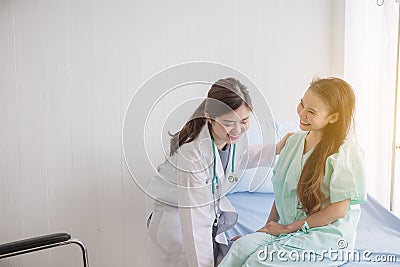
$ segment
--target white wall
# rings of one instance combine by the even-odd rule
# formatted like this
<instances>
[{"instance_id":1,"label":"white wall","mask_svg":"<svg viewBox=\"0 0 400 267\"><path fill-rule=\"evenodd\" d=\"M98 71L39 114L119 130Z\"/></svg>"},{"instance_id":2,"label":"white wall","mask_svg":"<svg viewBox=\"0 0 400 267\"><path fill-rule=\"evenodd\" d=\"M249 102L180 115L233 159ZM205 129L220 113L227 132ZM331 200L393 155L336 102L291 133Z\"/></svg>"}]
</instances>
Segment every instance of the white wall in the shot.
<instances>
[{"instance_id":1,"label":"white wall","mask_svg":"<svg viewBox=\"0 0 400 267\"><path fill-rule=\"evenodd\" d=\"M229 65L241 71L256 82L268 98L275 117L279 120L296 120L295 108L313 75L341 74L343 68L338 57L342 56L341 49L333 48L333 44L342 38L342 27L333 27L334 13L340 11L330 0L230 1L201 1L63 0L20 1L1 0L0 7L0 243L57 231L67 231L87 244L92 266L143 266L145 257L144 196L129 176L123 158L121 144L122 123L124 112L133 93L146 78L168 66L192 60L214 61ZM79 266L78 248L56 248L50 253L42 252L1 261L1 266Z\"/></svg>"}]
</instances>

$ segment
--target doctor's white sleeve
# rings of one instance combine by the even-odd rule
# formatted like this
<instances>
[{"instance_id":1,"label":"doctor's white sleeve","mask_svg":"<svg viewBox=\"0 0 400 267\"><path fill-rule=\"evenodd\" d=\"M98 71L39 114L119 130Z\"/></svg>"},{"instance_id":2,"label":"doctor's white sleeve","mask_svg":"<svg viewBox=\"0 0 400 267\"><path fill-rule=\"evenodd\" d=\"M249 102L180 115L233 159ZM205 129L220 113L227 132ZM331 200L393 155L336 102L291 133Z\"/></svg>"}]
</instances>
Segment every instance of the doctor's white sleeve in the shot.
<instances>
[{"instance_id":1,"label":"doctor's white sleeve","mask_svg":"<svg viewBox=\"0 0 400 267\"><path fill-rule=\"evenodd\" d=\"M213 252L212 231L213 216L211 203L213 198L210 185L206 183L209 179L209 167L204 166L204 160L194 155L186 155L184 157L181 155L177 157L178 168L177 171L178 201L181 227L182 232L183 244L189 266L203 267L214 266ZM189 161L195 158L199 160Z\"/></svg>"},{"instance_id":2,"label":"doctor's white sleeve","mask_svg":"<svg viewBox=\"0 0 400 267\"><path fill-rule=\"evenodd\" d=\"M275 145L273 144L261 145L252 144L254 145L249 145L247 151L247 155L244 155L244 156L240 162L240 169L247 169L259 167L273 167L275 163L277 157L275 155Z\"/></svg>"}]
</instances>

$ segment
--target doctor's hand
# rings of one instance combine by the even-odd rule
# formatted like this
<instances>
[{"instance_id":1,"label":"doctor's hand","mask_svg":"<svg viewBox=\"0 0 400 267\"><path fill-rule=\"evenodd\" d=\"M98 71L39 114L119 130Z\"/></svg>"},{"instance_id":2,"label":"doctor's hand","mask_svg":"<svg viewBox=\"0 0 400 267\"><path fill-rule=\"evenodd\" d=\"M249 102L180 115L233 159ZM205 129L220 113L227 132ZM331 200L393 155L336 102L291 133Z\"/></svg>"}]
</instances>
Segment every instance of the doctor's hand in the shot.
<instances>
[{"instance_id":1,"label":"doctor's hand","mask_svg":"<svg viewBox=\"0 0 400 267\"><path fill-rule=\"evenodd\" d=\"M281 234L285 234L290 233L290 230L289 230L287 225L283 225L278 223L274 221L268 221L265 226L258 230L256 231L259 232L263 232L268 233L275 236L279 236Z\"/></svg>"},{"instance_id":2,"label":"doctor's hand","mask_svg":"<svg viewBox=\"0 0 400 267\"><path fill-rule=\"evenodd\" d=\"M275 154L278 155L279 155L281 151L285 145L286 142L288 137L289 137L294 134L294 132L290 132L286 134L276 145L276 150Z\"/></svg>"}]
</instances>

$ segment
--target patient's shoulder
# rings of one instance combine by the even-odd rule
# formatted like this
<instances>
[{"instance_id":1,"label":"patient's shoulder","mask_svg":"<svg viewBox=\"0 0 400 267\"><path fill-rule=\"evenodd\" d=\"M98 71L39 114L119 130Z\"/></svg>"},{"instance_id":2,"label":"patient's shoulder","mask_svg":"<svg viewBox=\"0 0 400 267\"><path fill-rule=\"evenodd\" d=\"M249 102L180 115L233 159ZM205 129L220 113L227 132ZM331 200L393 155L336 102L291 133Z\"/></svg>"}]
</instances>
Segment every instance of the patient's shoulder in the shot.
<instances>
[{"instance_id":1,"label":"patient's shoulder","mask_svg":"<svg viewBox=\"0 0 400 267\"><path fill-rule=\"evenodd\" d=\"M297 143L303 140L307 134L307 132L303 131L300 131L296 132L287 139L287 144L290 143Z\"/></svg>"}]
</instances>

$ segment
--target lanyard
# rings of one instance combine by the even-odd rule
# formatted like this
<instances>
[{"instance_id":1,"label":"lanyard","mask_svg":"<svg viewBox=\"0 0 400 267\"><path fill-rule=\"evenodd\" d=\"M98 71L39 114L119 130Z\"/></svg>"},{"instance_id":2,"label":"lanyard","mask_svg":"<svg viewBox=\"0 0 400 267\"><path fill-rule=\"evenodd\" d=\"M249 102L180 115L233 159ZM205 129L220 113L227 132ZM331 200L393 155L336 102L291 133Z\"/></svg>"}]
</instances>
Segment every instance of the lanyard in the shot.
<instances>
[{"instance_id":1,"label":"lanyard","mask_svg":"<svg viewBox=\"0 0 400 267\"><path fill-rule=\"evenodd\" d=\"M213 171L212 186L212 190L215 218L213 225L216 227L218 226L219 215L217 211L217 208L215 196L215 189L218 189L219 185L219 181L216 170L216 157L215 144L213 136L211 135L212 144L213 156ZM234 160L236 149L236 144L233 145L231 171L232 169L232 173L229 175L228 180L231 181L230 177L236 177L234 173ZM232 180L237 181L237 178L235 178ZM219 205L219 200L218 202L218 207Z\"/></svg>"},{"instance_id":2,"label":"lanyard","mask_svg":"<svg viewBox=\"0 0 400 267\"><path fill-rule=\"evenodd\" d=\"M231 173L235 173L234 170L234 162L235 164L234 160L236 151L236 144L234 144L233 147L232 160L231 169Z\"/></svg>"},{"instance_id":3,"label":"lanyard","mask_svg":"<svg viewBox=\"0 0 400 267\"><path fill-rule=\"evenodd\" d=\"M216 171L216 157L215 144L213 136L211 135L212 144L213 154L213 169L212 188L212 193L214 196L215 192L215 189L218 189L219 181ZM231 182L236 182L237 180L237 178L234 171L234 162L236 150L236 144L233 144L232 160L231 167L231 173L228 178L228 181Z\"/></svg>"},{"instance_id":4,"label":"lanyard","mask_svg":"<svg viewBox=\"0 0 400 267\"><path fill-rule=\"evenodd\" d=\"M213 153L213 170L212 187L212 193L214 196L215 192L215 186L218 190L218 183L219 183L217 174L216 173L216 157L215 146L214 139L211 134L212 145Z\"/></svg>"}]
</instances>

